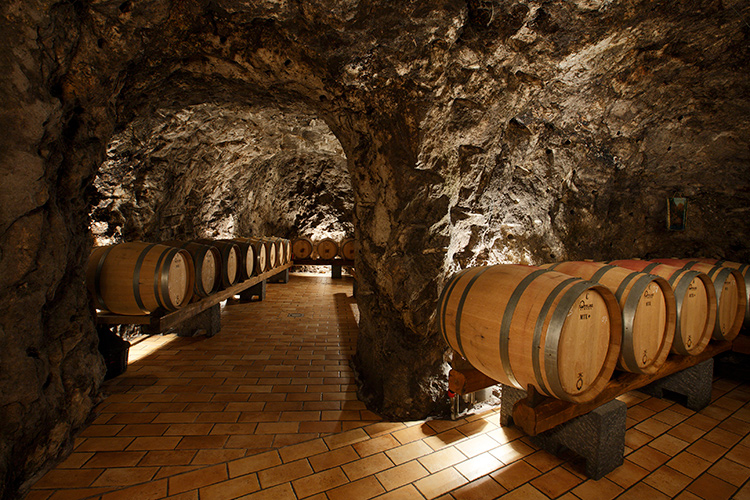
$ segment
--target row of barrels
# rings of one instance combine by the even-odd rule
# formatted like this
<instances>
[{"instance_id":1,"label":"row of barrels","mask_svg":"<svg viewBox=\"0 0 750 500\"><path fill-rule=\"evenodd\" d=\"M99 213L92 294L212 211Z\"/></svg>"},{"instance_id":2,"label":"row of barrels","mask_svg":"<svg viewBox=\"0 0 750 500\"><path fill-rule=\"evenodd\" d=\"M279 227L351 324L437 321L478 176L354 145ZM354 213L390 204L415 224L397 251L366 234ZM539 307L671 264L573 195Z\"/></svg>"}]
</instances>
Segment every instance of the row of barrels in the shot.
<instances>
[{"instance_id":1,"label":"row of barrels","mask_svg":"<svg viewBox=\"0 0 750 500\"><path fill-rule=\"evenodd\" d=\"M338 242L330 238L325 238L313 241L312 239L304 237L298 237L292 241L292 251L294 259L303 259L326 260L338 258L349 260L354 260L355 254L355 240L351 238L345 238Z\"/></svg>"},{"instance_id":2,"label":"row of barrels","mask_svg":"<svg viewBox=\"0 0 750 500\"><path fill-rule=\"evenodd\" d=\"M86 266L86 277L87 287L97 309L123 315L147 315L159 310L167 312L174 311L193 301L201 299L253 277L287 264L292 258L291 241L280 238L248 238L227 239L199 239L188 241L164 241L159 243L129 242L93 248Z\"/></svg>"},{"instance_id":3,"label":"row of barrels","mask_svg":"<svg viewBox=\"0 0 750 500\"><path fill-rule=\"evenodd\" d=\"M446 285L439 300L438 319L441 332L447 343L484 374L502 383L524 389L531 383L541 394L572 402L586 402L597 396L611 379L615 369L642 375L652 374L662 366L669 355L694 356L702 352L711 340L728 341L735 339L744 324L750 324L748 265L708 259L658 259L653 261L623 260L608 262L564 262L536 267L512 264L469 268L453 276Z\"/></svg>"}]
</instances>

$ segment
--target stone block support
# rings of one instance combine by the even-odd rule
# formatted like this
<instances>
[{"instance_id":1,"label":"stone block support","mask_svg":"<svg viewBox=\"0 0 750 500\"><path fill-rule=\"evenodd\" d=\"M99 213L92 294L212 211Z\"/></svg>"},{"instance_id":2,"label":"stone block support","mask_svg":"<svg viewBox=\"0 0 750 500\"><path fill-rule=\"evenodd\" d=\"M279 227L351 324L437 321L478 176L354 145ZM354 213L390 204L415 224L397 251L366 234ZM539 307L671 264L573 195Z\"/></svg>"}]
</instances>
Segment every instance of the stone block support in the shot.
<instances>
[{"instance_id":1,"label":"stone block support","mask_svg":"<svg viewBox=\"0 0 750 500\"><path fill-rule=\"evenodd\" d=\"M261 301L265 299L266 291L266 287L267 279L260 282L245 290L239 294L241 303L250 302L254 300L254 297L258 297L258 300Z\"/></svg>"},{"instance_id":2,"label":"stone block support","mask_svg":"<svg viewBox=\"0 0 750 500\"><path fill-rule=\"evenodd\" d=\"M266 280L270 283L288 283L289 281L289 268L288 268L283 271L271 277Z\"/></svg>"},{"instance_id":3,"label":"stone block support","mask_svg":"<svg viewBox=\"0 0 750 500\"><path fill-rule=\"evenodd\" d=\"M695 411L699 411L710 404L711 398L714 360L711 358L703 362L658 380L640 389L640 391L653 397L675 399L688 408ZM684 398L681 402L678 398Z\"/></svg>"},{"instance_id":4,"label":"stone block support","mask_svg":"<svg viewBox=\"0 0 750 500\"><path fill-rule=\"evenodd\" d=\"M332 278L337 279L341 279L342 277L342 266L340 265L332 265L331 268L331 274Z\"/></svg>"},{"instance_id":5,"label":"stone block support","mask_svg":"<svg viewBox=\"0 0 750 500\"><path fill-rule=\"evenodd\" d=\"M619 400L611 400L588 413L573 419L531 438L533 443L551 453L558 455L567 449L585 460L586 475L594 479L599 479L622 464L624 460L624 445L626 426L626 415L627 405ZM512 420L513 407L516 402L526 397L526 391L503 385L501 399L501 425L508 425Z\"/></svg>"},{"instance_id":6,"label":"stone block support","mask_svg":"<svg viewBox=\"0 0 750 500\"><path fill-rule=\"evenodd\" d=\"M221 327L221 323L220 319L221 313L220 303L215 305L198 314L183 321L179 325L175 327L178 335L184 337L189 337L201 335L205 335L211 337L220 331Z\"/></svg>"}]
</instances>

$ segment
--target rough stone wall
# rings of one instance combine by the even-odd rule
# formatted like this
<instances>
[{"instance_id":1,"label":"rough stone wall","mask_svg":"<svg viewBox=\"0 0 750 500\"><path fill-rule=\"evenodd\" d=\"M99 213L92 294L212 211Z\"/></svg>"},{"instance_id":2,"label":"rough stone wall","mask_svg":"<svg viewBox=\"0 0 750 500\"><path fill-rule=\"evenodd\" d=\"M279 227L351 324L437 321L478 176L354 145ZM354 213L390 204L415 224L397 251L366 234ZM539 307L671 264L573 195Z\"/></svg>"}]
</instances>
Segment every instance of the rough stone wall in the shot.
<instances>
[{"instance_id":1,"label":"rough stone wall","mask_svg":"<svg viewBox=\"0 0 750 500\"><path fill-rule=\"evenodd\" d=\"M92 211L92 231L99 244L133 240L155 241L175 239L271 235L292 238L298 235L334 235L338 237L353 233L353 196L345 157L339 143L322 120L313 116L277 109L252 109L245 106L203 104L176 110L161 109L154 115L137 118L109 141L107 157L94 182L100 199Z\"/></svg>"},{"instance_id":2,"label":"rough stone wall","mask_svg":"<svg viewBox=\"0 0 750 500\"><path fill-rule=\"evenodd\" d=\"M96 402L102 374L81 271L91 245L88 215L98 200L93 182L111 139L139 118L155 120L159 109L179 110L198 105L300 108L326 122L345 152L354 198L354 229L360 245L357 263L361 317L357 360L362 396L374 410L393 418L416 418L440 412L444 405L446 347L435 330L435 298L449 274L463 266L508 261L533 263L564 258L610 258L637 255L720 255L733 260L750 260L747 211L750 194L749 4L740 0L543 0L286 1L189 0L89 1L7 0L0 5L0 129L0 250L0 369L0 497L13 498L45 464L64 453ZM689 197L688 229L682 233L665 231L666 197L675 194ZM155 221L179 210L173 201L133 228L149 235ZM270 222L247 219L248 226Z\"/></svg>"}]
</instances>

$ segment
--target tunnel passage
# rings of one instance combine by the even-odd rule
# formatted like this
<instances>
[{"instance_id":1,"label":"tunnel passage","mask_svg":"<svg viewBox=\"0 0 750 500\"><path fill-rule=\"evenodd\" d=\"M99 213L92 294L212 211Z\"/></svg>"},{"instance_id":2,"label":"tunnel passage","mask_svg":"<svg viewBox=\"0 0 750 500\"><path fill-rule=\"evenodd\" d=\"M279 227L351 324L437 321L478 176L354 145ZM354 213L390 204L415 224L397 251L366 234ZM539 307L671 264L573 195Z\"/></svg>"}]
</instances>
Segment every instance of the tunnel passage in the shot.
<instances>
[{"instance_id":1,"label":"tunnel passage","mask_svg":"<svg viewBox=\"0 0 750 500\"><path fill-rule=\"evenodd\" d=\"M239 237L245 235L272 235L288 238L308 236L318 239L326 235L340 239L353 232L353 196L345 156L338 141L322 119L295 109L204 103L181 109L158 109L154 115L136 118L112 138L107 147L107 157L94 180L97 202L91 212L91 229L97 244L109 244L124 241Z\"/></svg>"}]
</instances>

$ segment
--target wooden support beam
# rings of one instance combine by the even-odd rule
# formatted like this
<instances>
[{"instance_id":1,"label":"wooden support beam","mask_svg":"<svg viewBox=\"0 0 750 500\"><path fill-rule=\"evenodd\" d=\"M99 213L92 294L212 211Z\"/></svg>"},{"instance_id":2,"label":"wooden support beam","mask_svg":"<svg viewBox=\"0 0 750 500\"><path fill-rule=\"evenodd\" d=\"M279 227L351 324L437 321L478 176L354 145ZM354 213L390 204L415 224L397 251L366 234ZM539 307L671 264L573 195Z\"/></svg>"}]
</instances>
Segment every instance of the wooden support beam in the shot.
<instances>
[{"instance_id":1,"label":"wooden support beam","mask_svg":"<svg viewBox=\"0 0 750 500\"><path fill-rule=\"evenodd\" d=\"M217 292L196 302L191 303L175 311L167 313L159 312L141 316L121 315L107 313L97 314L96 324L107 324L112 325L123 324L142 325L151 333L157 333L166 331L188 318L192 317L223 301L228 299L289 268L292 264L289 263L252 277L231 287Z\"/></svg>"},{"instance_id":2,"label":"wooden support beam","mask_svg":"<svg viewBox=\"0 0 750 500\"><path fill-rule=\"evenodd\" d=\"M468 394L479 390L499 384L498 382L472 367L472 368L458 370L453 368L449 373L449 390L458 395Z\"/></svg>"},{"instance_id":3,"label":"wooden support beam","mask_svg":"<svg viewBox=\"0 0 750 500\"><path fill-rule=\"evenodd\" d=\"M328 265L343 266L353 267L355 261L338 258L332 259L297 259L293 260L292 265L298 266L301 265L313 265L324 266Z\"/></svg>"},{"instance_id":4,"label":"wooden support beam","mask_svg":"<svg viewBox=\"0 0 750 500\"><path fill-rule=\"evenodd\" d=\"M702 353L696 356L683 356L671 355L660 369L651 375L642 375L624 372L615 372L615 376L597 397L586 403L572 403L552 398L545 398L541 401L536 397L522 399L515 404L513 411L513 421L515 425L523 429L526 434L534 436L555 427L560 424L591 411L607 402L616 398L632 390L636 390L662 378L698 364L732 348L732 342L711 342Z\"/></svg>"}]
</instances>

